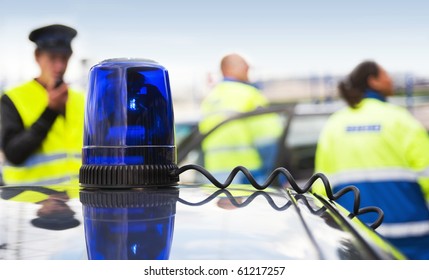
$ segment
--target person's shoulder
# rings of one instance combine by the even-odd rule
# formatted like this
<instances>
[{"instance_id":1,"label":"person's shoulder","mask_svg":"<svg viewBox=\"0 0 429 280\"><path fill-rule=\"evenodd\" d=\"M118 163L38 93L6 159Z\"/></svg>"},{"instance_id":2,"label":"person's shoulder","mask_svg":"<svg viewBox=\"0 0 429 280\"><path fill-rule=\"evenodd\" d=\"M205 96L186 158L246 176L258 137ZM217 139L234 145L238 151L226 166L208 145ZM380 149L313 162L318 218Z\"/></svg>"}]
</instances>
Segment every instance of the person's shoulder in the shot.
<instances>
[{"instance_id":1,"label":"person's shoulder","mask_svg":"<svg viewBox=\"0 0 429 280\"><path fill-rule=\"evenodd\" d=\"M392 110L390 111L406 114L410 113L409 112L404 106L402 106L387 102L385 102L385 106L387 110Z\"/></svg>"},{"instance_id":2,"label":"person's shoulder","mask_svg":"<svg viewBox=\"0 0 429 280\"><path fill-rule=\"evenodd\" d=\"M16 85L13 85L4 90L4 94L9 94L17 92L21 92L29 88L29 87L33 87L36 82L34 80L30 80Z\"/></svg>"},{"instance_id":3,"label":"person's shoulder","mask_svg":"<svg viewBox=\"0 0 429 280\"><path fill-rule=\"evenodd\" d=\"M415 127L420 127L420 123L415 117L406 107L395 104L388 102L375 102L374 100L372 111L375 112L378 117L379 118L387 123L390 123L394 129L398 129L399 126L402 129L411 129Z\"/></svg>"},{"instance_id":4,"label":"person's shoulder","mask_svg":"<svg viewBox=\"0 0 429 280\"><path fill-rule=\"evenodd\" d=\"M85 95L84 91L78 88L74 87L71 87L68 89L70 94L71 92L72 94L84 97Z\"/></svg>"},{"instance_id":5,"label":"person's shoulder","mask_svg":"<svg viewBox=\"0 0 429 280\"><path fill-rule=\"evenodd\" d=\"M222 81L215 86L210 92L207 99L217 99L221 98L222 99L226 98L230 99L230 98L246 100L250 98L256 94L260 94L256 90L249 85L240 82L234 81Z\"/></svg>"},{"instance_id":6,"label":"person's shoulder","mask_svg":"<svg viewBox=\"0 0 429 280\"><path fill-rule=\"evenodd\" d=\"M387 101L383 101L375 99L369 98L365 98L362 102L363 106L367 107L368 108L377 108L377 110L383 110L397 112L401 111L405 111L405 108L401 106L391 103Z\"/></svg>"},{"instance_id":7,"label":"person's shoulder","mask_svg":"<svg viewBox=\"0 0 429 280\"><path fill-rule=\"evenodd\" d=\"M342 126L352 117L354 113L353 109L347 106L337 110L330 115L325 123L323 131L327 131L336 130L337 128Z\"/></svg>"},{"instance_id":8,"label":"person's shoulder","mask_svg":"<svg viewBox=\"0 0 429 280\"><path fill-rule=\"evenodd\" d=\"M361 112L365 114L369 114L380 119L385 118L389 119L400 118L410 115L407 109L401 106L388 102L370 98L364 98L359 104L357 109Z\"/></svg>"},{"instance_id":9,"label":"person's shoulder","mask_svg":"<svg viewBox=\"0 0 429 280\"><path fill-rule=\"evenodd\" d=\"M256 92L260 93L259 89L254 86L254 85L244 82L238 81L233 81L228 80L218 83L215 87L215 89L230 88L239 89L252 92Z\"/></svg>"},{"instance_id":10,"label":"person's shoulder","mask_svg":"<svg viewBox=\"0 0 429 280\"><path fill-rule=\"evenodd\" d=\"M382 111L385 117L392 118L401 118L412 119L414 118L407 108L404 107L399 105L388 102L382 102L381 106L379 107L384 111Z\"/></svg>"},{"instance_id":11,"label":"person's shoulder","mask_svg":"<svg viewBox=\"0 0 429 280\"><path fill-rule=\"evenodd\" d=\"M351 113L353 109L347 106L343 108L341 108L331 114L328 119L328 122L334 122L340 120L341 120L347 115Z\"/></svg>"}]
</instances>

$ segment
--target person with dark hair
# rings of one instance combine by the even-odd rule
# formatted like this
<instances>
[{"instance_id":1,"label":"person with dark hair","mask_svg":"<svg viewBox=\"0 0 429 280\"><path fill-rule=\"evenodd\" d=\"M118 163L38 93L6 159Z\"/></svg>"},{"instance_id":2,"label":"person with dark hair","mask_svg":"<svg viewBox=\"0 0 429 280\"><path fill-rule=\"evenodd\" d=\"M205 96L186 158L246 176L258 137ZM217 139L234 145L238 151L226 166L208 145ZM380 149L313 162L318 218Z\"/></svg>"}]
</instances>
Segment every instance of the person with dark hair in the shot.
<instances>
[{"instance_id":1,"label":"person with dark hair","mask_svg":"<svg viewBox=\"0 0 429 280\"><path fill-rule=\"evenodd\" d=\"M384 212L384 221L377 231L400 250L410 259L429 259L429 212L428 208L429 190L429 136L422 124L418 121L404 108L388 103L386 99L394 93L391 77L380 65L372 61L363 61L339 85L340 96L347 102L348 106L332 115L321 133L316 152L315 171L326 175L331 183L334 193L350 185L356 186L360 191L361 202L360 207L377 206ZM345 195L336 201L350 211L353 207L353 195ZM364 223L371 223L376 219L369 213L358 216ZM324 194L324 189L319 185L315 185L312 191Z\"/></svg>"},{"instance_id":2,"label":"person with dark hair","mask_svg":"<svg viewBox=\"0 0 429 280\"><path fill-rule=\"evenodd\" d=\"M366 91L371 88L369 84L368 78L373 77L379 76L384 82L384 89L379 89L381 94L385 97L393 95L393 85L390 77L386 74L384 69L380 68L375 62L371 61L365 61L358 65L354 70L349 76L348 78L341 82L340 82L338 87L341 96L347 103L350 107L355 108L360 101L364 98L366 94L374 95L375 94ZM375 83L375 80L372 80L371 83Z\"/></svg>"},{"instance_id":3,"label":"person with dark hair","mask_svg":"<svg viewBox=\"0 0 429 280\"><path fill-rule=\"evenodd\" d=\"M77 35L77 31L71 27L55 24L35 29L29 35L29 40L36 44L35 59L40 69L39 76L23 84L6 91L2 96L0 102L1 126L1 147L6 160L3 170L3 180L6 185L36 185L57 184L77 179L78 174L81 163L81 151L83 140L84 94L70 88L63 80L69 60L72 54L71 41Z\"/></svg>"}]
</instances>

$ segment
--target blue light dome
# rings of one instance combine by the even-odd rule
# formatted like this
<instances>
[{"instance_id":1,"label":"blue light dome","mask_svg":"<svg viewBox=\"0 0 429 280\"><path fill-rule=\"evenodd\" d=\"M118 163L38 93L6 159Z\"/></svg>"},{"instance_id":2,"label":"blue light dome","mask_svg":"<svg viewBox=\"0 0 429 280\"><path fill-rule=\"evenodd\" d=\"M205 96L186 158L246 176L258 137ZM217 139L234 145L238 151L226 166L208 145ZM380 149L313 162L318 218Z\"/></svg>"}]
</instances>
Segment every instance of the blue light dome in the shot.
<instances>
[{"instance_id":1,"label":"blue light dome","mask_svg":"<svg viewBox=\"0 0 429 280\"><path fill-rule=\"evenodd\" d=\"M80 172L80 182L82 186L101 186L106 187L129 186L169 186L177 184L178 178L170 175L177 168L174 132L174 117L168 73L166 69L155 61L139 59L108 59L92 67L90 71L87 101L85 113L84 138L82 157L82 166Z\"/></svg>"}]
</instances>

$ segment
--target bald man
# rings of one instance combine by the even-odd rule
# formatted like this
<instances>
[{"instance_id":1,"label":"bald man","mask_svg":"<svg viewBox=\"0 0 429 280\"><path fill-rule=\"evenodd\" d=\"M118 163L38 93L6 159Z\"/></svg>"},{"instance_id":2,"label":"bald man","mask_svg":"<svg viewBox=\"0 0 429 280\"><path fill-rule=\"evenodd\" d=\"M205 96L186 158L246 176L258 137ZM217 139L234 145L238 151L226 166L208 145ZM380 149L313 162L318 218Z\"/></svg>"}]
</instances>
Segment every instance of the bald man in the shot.
<instances>
[{"instance_id":1,"label":"bald man","mask_svg":"<svg viewBox=\"0 0 429 280\"><path fill-rule=\"evenodd\" d=\"M228 79L237 81L245 83L249 83L248 73L249 69L249 65L248 64L244 58L237 54L229 54L222 58L221 63L221 71L224 78L224 79Z\"/></svg>"},{"instance_id":2,"label":"bald man","mask_svg":"<svg viewBox=\"0 0 429 280\"><path fill-rule=\"evenodd\" d=\"M234 167L243 166L250 170L253 176L260 181L264 182L274 163L274 156L276 152L275 145L280 134L281 123L277 115L265 114L259 116L232 121L223 125L205 138L202 144L205 168L211 172L219 181L224 182ZM200 132L204 134L223 121L235 115L248 112L268 106L268 101L255 86L250 83L248 78L249 64L240 54L232 53L223 57L220 64L223 79L203 101L201 108L203 117L199 125ZM248 182L240 172L235 182L244 183ZM261 151L264 150L263 157Z\"/></svg>"}]
</instances>

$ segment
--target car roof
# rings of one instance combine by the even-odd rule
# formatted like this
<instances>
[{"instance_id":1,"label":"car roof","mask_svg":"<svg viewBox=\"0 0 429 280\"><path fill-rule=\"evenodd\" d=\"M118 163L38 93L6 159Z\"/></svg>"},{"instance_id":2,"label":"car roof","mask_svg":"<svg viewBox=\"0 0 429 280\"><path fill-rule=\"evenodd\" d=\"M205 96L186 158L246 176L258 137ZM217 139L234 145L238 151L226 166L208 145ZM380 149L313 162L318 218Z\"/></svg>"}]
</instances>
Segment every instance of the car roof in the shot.
<instances>
[{"instance_id":1,"label":"car roof","mask_svg":"<svg viewBox=\"0 0 429 280\"><path fill-rule=\"evenodd\" d=\"M196 185L182 183L177 188L178 194L174 202L174 212L171 214L174 220L174 230L172 234L170 259L344 259L391 259L398 258L393 249L365 225L361 224L357 219L348 219L334 203L329 203L307 192L300 194L289 188L278 188L270 187L259 191L249 184L233 184L222 190L209 183ZM84 226L86 213L81 209L88 200L82 200L82 190L75 186L47 187L3 187L1 191L3 199L1 204L2 221L8 221L5 232L7 237L3 240L5 249L0 252L2 259L86 259ZM70 198L70 204L80 224L74 228L58 231L34 228L29 221L34 218L37 207L35 203L17 199L11 199L10 191L17 192L27 191L26 197L40 196L40 188L67 192L76 196ZM151 201L163 201L162 197L169 193L170 189L149 189L152 196ZM133 192L137 189L107 190L107 192ZM146 190L139 190L140 195ZM154 193L158 197L153 200ZM37 235L37 243L33 240ZM80 192L80 198L75 194ZM381 246L376 243L385 244Z\"/></svg>"},{"instance_id":2,"label":"car roof","mask_svg":"<svg viewBox=\"0 0 429 280\"><path fill-rule=\"evenodd\" d=\"M172 259L319 259L365 259L394 258L392 251L382 251L366 235L360 236L355 228L332 208L325 207L317 198L309 193L300 194L290 189L278 188L269 188L262 191L256 189L249 185L233 185L225 189L219 189L212 186L204 188L181 188L181 199L191 203L179 203L176 218L175 241L177 245L172 247L171 255ZM180 216L180 212L185 210L190 216ZM227 207L219 205L221 200L226 200ZM198 218L192 219L195 214Z\"/></svg>"}]
</instances>

